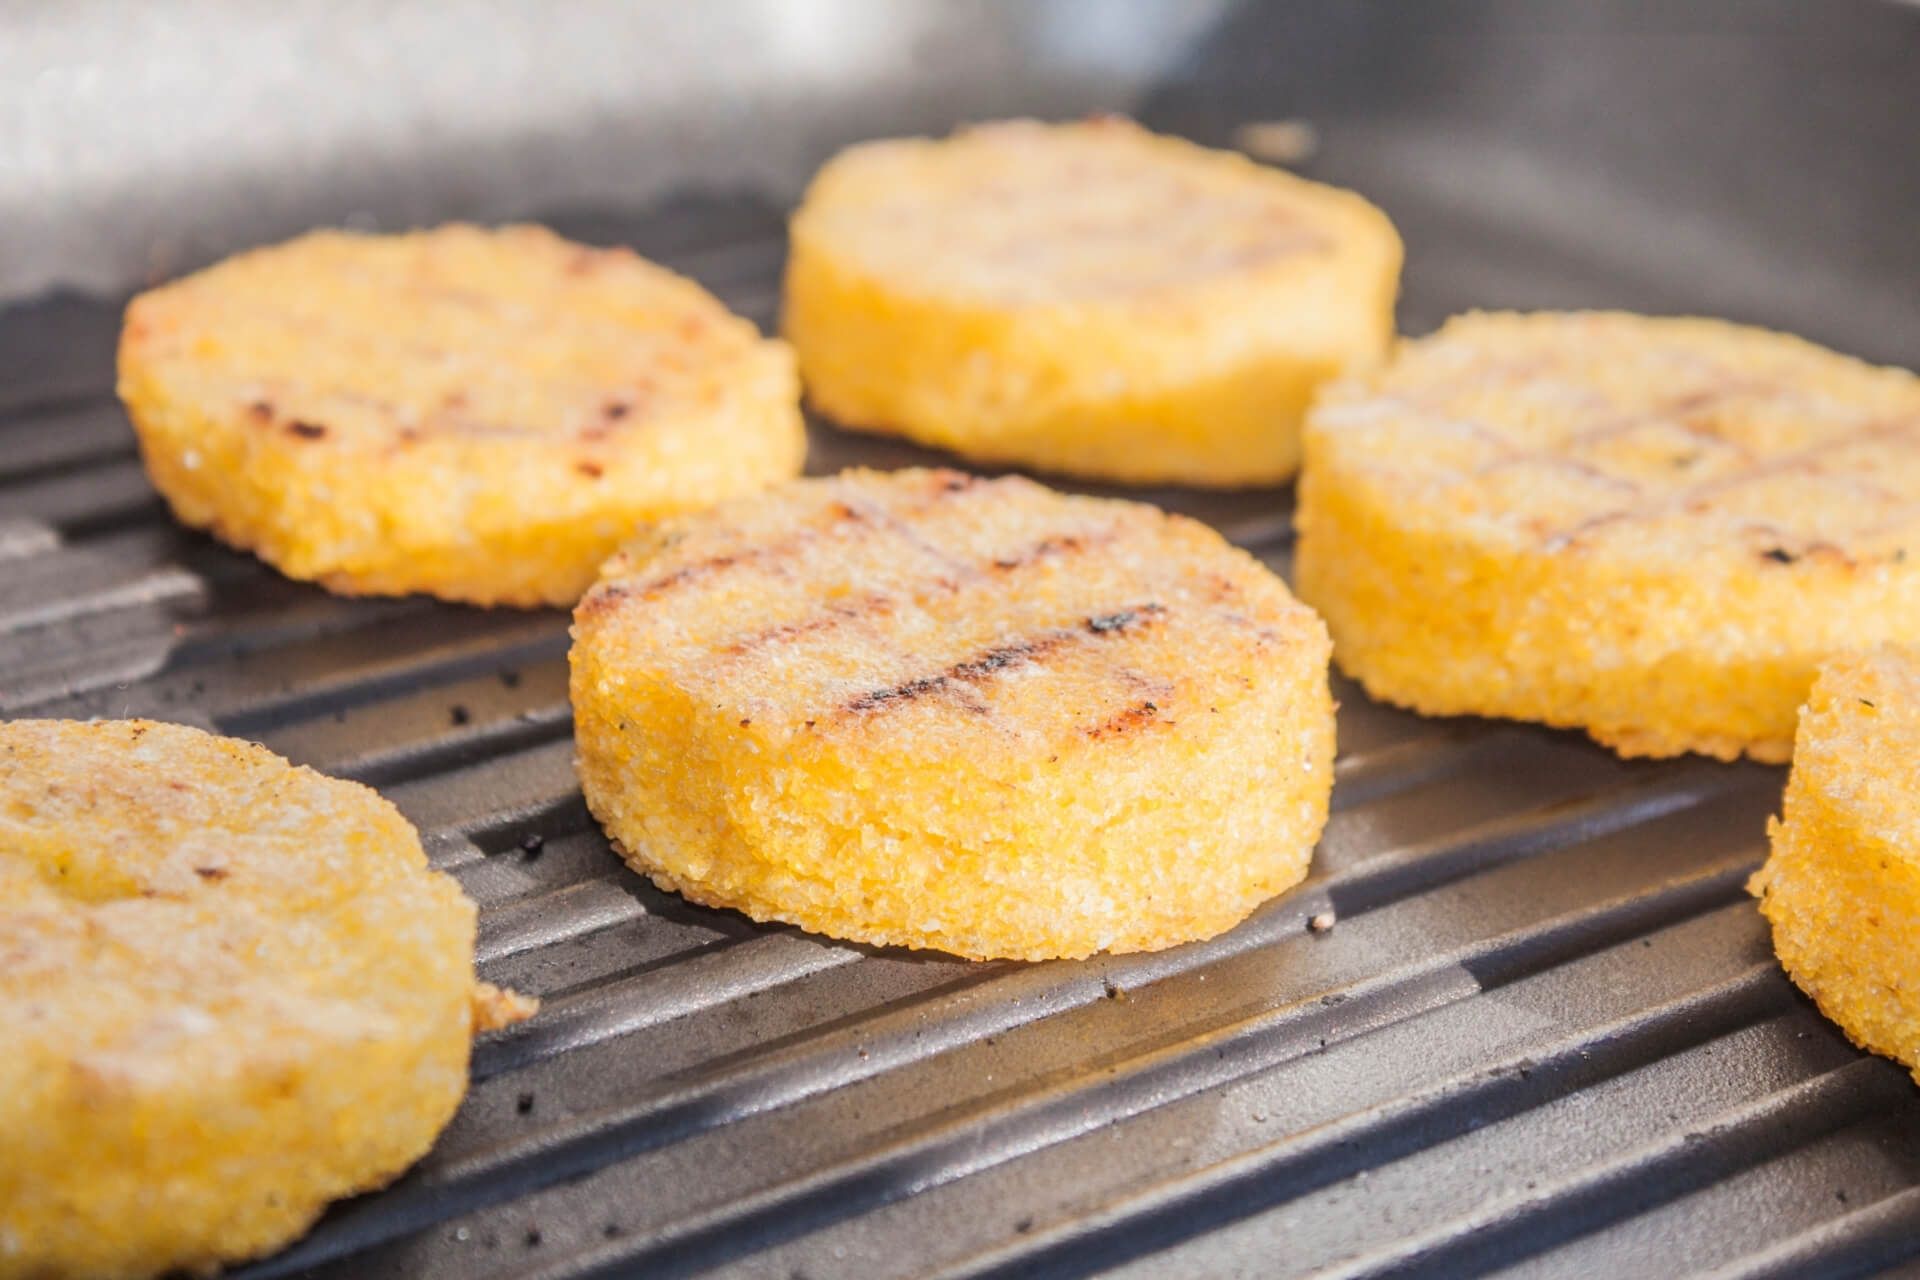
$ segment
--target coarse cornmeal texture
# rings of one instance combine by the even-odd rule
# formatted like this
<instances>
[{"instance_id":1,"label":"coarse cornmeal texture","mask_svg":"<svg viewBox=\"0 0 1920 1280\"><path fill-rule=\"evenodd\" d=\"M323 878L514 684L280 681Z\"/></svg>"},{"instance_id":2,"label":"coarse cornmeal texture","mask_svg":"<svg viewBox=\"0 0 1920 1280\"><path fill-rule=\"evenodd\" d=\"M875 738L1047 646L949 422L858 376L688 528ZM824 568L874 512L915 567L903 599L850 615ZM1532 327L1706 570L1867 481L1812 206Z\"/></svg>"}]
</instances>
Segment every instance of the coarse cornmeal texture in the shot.
<instances>
[{"instance_id":1,"label":"coarse cornmeal texture","mask_svg":"<svg viewBox=\"0 0 1920 1280\"><path fill-rule=\"evenodd\" d=\"M1334 734L1325 628L1271 573L1200 524L1144 505L1058 495L1022 478L984 482L937 470L804 481L671 523L623 550L576 609L571 681L581 782L589 805L632 865L687 898L861 942L935 948L970 957L1042 958L1161 948L1220 932L1302 877L1327 813Z\"/></svg>"},{"instance_id":2,"label":"coarse cornmeal texture","mask_svg":"<svg viewBox=\"0 0 1920 1280\"><path fill-rule=\"evenodd\" d=\"M324 231L238 257L132 300L119 351L119 385L153 481L182 521L256 553L288 575L348 594L429 593L457 601L521 606L574 603L604 558L640 523L744 493L798 473L805 447L792 354L693 283L622 249L588 249L532 225L490 230L461 224L391 237Z\"/></svg>"},{"instance_id":3,"label":"coarse cornmeal texture","mask_svg":"<svg viewBox=\"0 0 1920 1280\"><path fill-rule=\"evenodd\" d=\"M1857 1045L1901 1061L1920 1078L1920 795L1913 782L1920 773L1920 648L1887 646L1875 652L1838 657L1821 670L1801 717L1782 821L1771 823L1772 855L1750 884L1773 927L1775 950L1790 976Z\"/></svg>"},{"instance_id":4,"label":"coarse cornmeal texture","mask_svg":"<svg viewBox=\"0 0 1920 1280\"><path fill-rule=\"evenodd\" d=\"M1328 621L1338 664L1377 697L1431 714L1487 714L1582 728L1628 757L1691 752L1783 762L1817 664L1833 653L1920 632L1920 383L1908 372L1866 365L1792 337L1708 320L1582 313L1459 316L1430 338L1404 343L1386 370L1330 388L1309 418L1299 505L1295 587Z\"/></svg>"},{"instance_id":5,"label":"coarse cornmeal texture","mask_svg":"<svg viewBox=\"0 0 1920 1280\"><path fill-rule=\"evenodd\" d=\"M792 222L782 329L798 351L809 400L836 421L856 429L897 434L973 458L1132 483L1169 482L1222 487L1277 483L1299 465L1299 421L1315 388L1329 376L1381 357L1391 340L1402 248L1391 222L1364 198L1109 118L1065 125L1012 121L966 129L945 140L907 139L857 145L834 159L816 176Z\"/></svg>"},{"instance_id":6,"label":"coarse cornmeal texture","mask_svg":"<svg viewBox=\"0 0 1920 1280\"><path fill-rule=\"evenodd\" d=\"M523 1017L532 1006L473 978L474 908L449 878L429 872L413 827L369 789L293 767L263 748L178 726L147 722L17 721L0 725L0 995L8 1030L0 1062L0 1277L141 1277L182 1269L200 1273L277 1248L303 1232L329 1200L386 1183L426 1151L464 1094L472 1032Z\"/></svg>"}]
</instances>

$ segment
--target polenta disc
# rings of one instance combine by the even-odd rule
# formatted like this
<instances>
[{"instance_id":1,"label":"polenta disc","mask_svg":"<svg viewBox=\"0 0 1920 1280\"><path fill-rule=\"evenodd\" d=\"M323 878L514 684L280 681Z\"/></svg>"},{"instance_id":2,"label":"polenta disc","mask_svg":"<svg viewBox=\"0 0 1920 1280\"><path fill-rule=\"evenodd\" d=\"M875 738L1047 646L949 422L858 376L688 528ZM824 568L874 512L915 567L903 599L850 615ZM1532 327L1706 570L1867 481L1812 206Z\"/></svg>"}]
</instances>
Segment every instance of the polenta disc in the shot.
<instances>
[{"instance_id":1,"label":"polenta disc","mask_svg":"<svg viewBox=\"0 0 1920 1280\"><path fill-rule=\"evenodd\" d=\"M1920 773L1920 649L1893 646L1836 659L1821 670L1801 717L1782 820L1771 825L1772 855L1750 885L1772 925L1776 950L1789 975L1860 1047L1895 1058L1920 1077L1920 798L1913 781Z\"/></svg>"},{"instance_id":2,"label":"polenta disc","mask_svg":"<svg viewBox=\"0 0 1920 1280\"><path fill-rule=\"evenodd\" d=\"M183 1269L203 1272L277 1248L304 1231L329 1200L388 1182L425 1152L464 1095L472 1031L524 1016L530 1005L473 979L474 909L450 878L429 872L414 828L372 790L291 766L261 747L152 721L0 723L0 999L7 1011L7 1040L0 1058L0 1277L141 1277Z\"/></svg>"},{"instance_id":3,"label":"polenta disc","mask_svg":"<svg viewBox=\"0 0 1920 1280\"><path fill-rule=\"evenodd\" d=\"M455 225L391 237L324 231L243 255L133 299L120 344L120 388L152 479L182 521L256 553L285 573L348 594L430 593L480 604L572 604L605 556L640 523L757 489L798 472L805 448L792 355L693 283L622 249L587 249L531 225L494 230Z\"/></svg>"},{"instance_id":4,"label":"polenta disc","mask_svg":"<svg viewBox=\"0 0 1920 1280\"><path fill-rule=\"evenodd\" d=\"M1713 321L1596 313L1459 316L1431 337L1404 343L1387 369L1331 387L1309 418L1298 520L1296 588L1328 620L1338 664L1378 697L1432 714L1485 714L1582 728L1627 756L1708 755L1784 761L1816 666L1832 654L1920 632L1920 381L1903 370L1873 367L1785 335Z\"/></svg>"},{"instance_id":5,"label":"polenta disc","mask_svg":"<svg viewBox=\"0 0 1920 1280\"><path fill-rule=\"evenodd\" d=\"M971 458L1122 482L1238 486L1279 482L1298 466L1300 417L1321 381L1383 355L1391 336L1402 244L1386 217L1361 197L1107 117L1064 126L1019 120L966 129L945 140L903 139L856 145L816 175L793 221L782 329L797 350L810 402L844 426L905 436Z\"/></svg>"},{"instance_id":6,"label":"polenta disc","mask_svg":"<svg viewBox=\"0 0 1920 1280\"><path fill-rule=\"evenodd\" d=\"M1324 627L1269 571L1198 523L1139 504L1058 495L1020 477L985 482L938 470L807 480L667 523L619 553L576 609L571 663L579 773L588 804L633 866L694 900L856 941L1028 959L1166 947L1222 931L1303 876L1328 808L1334 730Z\"/></svg>"}]
</instances>

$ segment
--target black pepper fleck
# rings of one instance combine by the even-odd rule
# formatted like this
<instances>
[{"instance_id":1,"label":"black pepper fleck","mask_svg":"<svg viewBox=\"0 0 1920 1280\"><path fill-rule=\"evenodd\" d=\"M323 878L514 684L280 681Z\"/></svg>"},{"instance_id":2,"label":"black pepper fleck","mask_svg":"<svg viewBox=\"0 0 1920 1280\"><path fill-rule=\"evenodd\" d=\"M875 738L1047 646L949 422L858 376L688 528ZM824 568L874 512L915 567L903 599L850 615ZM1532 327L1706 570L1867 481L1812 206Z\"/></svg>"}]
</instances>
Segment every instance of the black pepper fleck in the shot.
<instances>
[{"instance_id":1,"label":"black pepper fleck","mask_svg":"<svg viewBox=\"0 0 1920 1280\"><path fill-rule=\"evenodd\" d=\"M526 1245L530 1248L539 1246L542 1242L542 1235L540 1229L536 1226L528 1228L525 1234Z\"/></svg>"},{"instance_id":2,"label":"black pepper fleck","mask_svg":"<svg viewBox=\"0 0 1920 1280\"><path fill-rule=\"evenodd\" d=\"M1033 1227L1034 1221L1031 1217L1026 1217L1017 1221L1014 1225L1015 1233L1024 1234L1030 1231Z\"/></svg>"},{"instance_id":3,"label":"black pepper fleck","mask_svg":"<svg viewBox=\"0 0 1920 1280\"><path fill-rule=\"evenodd\" d=\"M538 833L532 833L523 838L520 844L522 850L528 858L537 858L542 853L544 846L544 837Z\"/></svg>"},{"instance_id":4,"label":"black pepper fleck","mask_svg":"<svg viewBox=\"0 0 1920 1280\"><path fill-rule=\"evenodd\" d=\"M456 726L464 726L470 722L470 711L462 704L454 704L449 711L451 723Z\"/></svg>"},{"instance_id":5,"label":"black pepper fleck","mask_svg":"<svg viewBox=\"0 0 1920 1280\"><path fill-rule=\"evenodd\" d=\"M516 1100L516 1111L521 1115L528 1115L533 1111L535 1103L535 1095L530 1092L522 1092Z\"/></svg>"},{"instance_id":6,"label":"black pepper fleck","mask_svg":"<svg viewBox=\"0 0 1920 1280\"><path fill-rule=\"evenodd\" d=\"M1763 558L1785 565L1790 565L1796 562L1796 557L1782 548L1771 548L1761 553Z\"/></svg>"},{"instance_id":7,"label":"black pepper fleck","mask_svg":"<svg viewBox=\"0 0 1920 1280\"><path fill-rule=\"evenodd\" d=\"M311 440L323 438L327 433L327 429L325 425L299 420L293 420L288 423L287 430L292 434L301 438Z\"/></svg>"},{"instance_id":8,"label":"black pepper fleck","mask_svg":"<svg viewBox=\"0 0 1920 1280\"><path fill-rule=\"evenodd\" d=\"M518 688L521 682L521 675L519 670L502 670L499 674L499 679L503 686L509 689Z\"/></svg>"}]
</instances>

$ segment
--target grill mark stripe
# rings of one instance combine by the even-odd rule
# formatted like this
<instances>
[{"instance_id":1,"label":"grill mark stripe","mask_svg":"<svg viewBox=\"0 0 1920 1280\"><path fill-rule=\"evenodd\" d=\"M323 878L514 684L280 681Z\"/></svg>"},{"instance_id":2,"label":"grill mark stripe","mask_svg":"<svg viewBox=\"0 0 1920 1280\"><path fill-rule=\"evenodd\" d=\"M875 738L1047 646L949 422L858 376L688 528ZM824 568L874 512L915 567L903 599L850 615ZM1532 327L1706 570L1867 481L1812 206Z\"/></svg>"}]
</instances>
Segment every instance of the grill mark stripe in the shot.
<instances>
[{"instance_id":1,"label":"grill mark stripe","mask_svg":"<svg viewBox=\"0 0 1920 1280\"><path fill-rule=\"evenodd\" d=\"M964 484L948 481L937 486L926 501L900 513L885 513L885 521L876 521L874 510L857 510L842 500L829 504L827 522L795 530L772 542L743 548L680 567L644 582L613 581L597 584L575 608L576 619L589 619L611 612L627 599L650 603L688 583L741 565L785 561L827 534L849 525L872 531L905 529L907 523L953 497L977 487L969 477Z\"/></svg>"},{"instance_id":2,"label":"grill mark stripe","mask_svg":"<svg viewBox=\"0 0 1920 1280\"><path fill-rule=\"evenodd\" d=\"M728 660L745 658L783 642L831 630L889 612L893 602L887 595L868 595L846 603L827 604L816 616L771 625L740 637L722 646L714 662L723 666ZM1049 535L1023 551L994 559L990 569L1005 574L1050 559L1072 557L1117 541L1118 529L1106 528L1083 534ZM873 522L909 540L913 546L939 558L966 581L985 579L989 569L969 565L943 553L924 540L903 520L839 502L832 504L838 522ZM949 480L937 492L953 494L974 486L969 484L955 490ZM702 566L689 566L685 574Z\"/></svg>"},{"instance_id":3,"label":"grill mark stripe","mask_svg":"<svg viewBox=\"0 0 1920 1280\"><path fill-rule=\"evenodd\" d=\"M1637 521L1653 519L1687 509L1756 482L1816 466L1825 455L1846 447L1878 439L1910 437L1920 418L1906 416L1869 421L1840 435L1680 492L1633 504L1620 510L1591 516L1547 538L1550 548L1571 544L1593 529L1621 521Z\"/></svg>"},{"instance_id":4,"label":"grill mark stripe","mask_svg":"<svg viewBox=\"0 0 1920 1280\"><path fill-rule=\"evenodd\" d=\"M987 650L976 656L951 665L943 671L859 695L838 708L841 715L857 715L898 706L932 694L951 690L955 685L980 686L991 682L998 672L1033 661L1088 638L1132 632L1166 612L1165 607L1153 602L1101 615L1092 615L1077 629L1058 628Z\"/></svg>"}]
</instances>

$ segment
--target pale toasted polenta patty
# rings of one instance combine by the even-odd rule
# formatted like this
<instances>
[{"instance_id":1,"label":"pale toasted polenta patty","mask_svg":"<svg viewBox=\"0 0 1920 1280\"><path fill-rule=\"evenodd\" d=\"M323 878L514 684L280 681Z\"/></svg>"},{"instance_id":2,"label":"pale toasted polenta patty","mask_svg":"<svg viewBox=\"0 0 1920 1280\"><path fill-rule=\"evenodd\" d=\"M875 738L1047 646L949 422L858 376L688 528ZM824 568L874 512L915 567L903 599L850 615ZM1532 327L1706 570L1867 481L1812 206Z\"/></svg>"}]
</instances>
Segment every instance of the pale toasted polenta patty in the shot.
<instances>
[{"instance_id":1,"label":"pale toasted polenta patty","mask_svg":"<svg viewBox=\"0 0 1920 1280\"><path fill-rule=\"evenodd\" d=\"M1359 196L1109 118L1057 126L1019 120L965 129L944 140L904 139L861 144L836 157L817 174L793 220L782 329L798 351L809 400L842 425L898 435L974 458L1125 482L1239 486L1279 482L1298 466L1300 418L1314 389L1326 378L1380 358L1391 339L1402 244L1386 216Z\"/></svg>"},{"instance_id":2,"label":"pale toasted polenta patty","mask_svg":"<svg viewBox=\"0 0 1920 1280\"><path fill-rule=\"evenodd\" d=\"M1920 632L1920 383L1905 370L1873 367L1792 337L1710 320L1649 318L1610 312L1463 315L1430 337L1404 342L1386 369L1330 387L1309 418L1299 504L1296 588L1328 621L1338 664L1377 697L1432 714L1485 714L1581 728L1626 755L1705 754L1784 761L1816 667L1829 655Z\"/></svg>"},{"instance_id":3,"label":"pale toasted polenta patty","mask_svg":"<svg viewBox=\"0 0 1920 1280\"><path fill-rule=\"evenodd\" d=\"M754 490L798 473L805 447L792 354L693 283L622 249L588 249L532 225L494 230L459 224L388 237L324 231L246 254L136 298L128 308L119 354L119 385L152 479L182 521L256 553L288 575L352 594L427 593L482 604L572 604L607 554L640 523Z\"/></svg>"},{"instance_id":4,"label":"pale toasted polenta patty","mask_svg":"<svg viewBox=\"0 0 1920 1280\"><path fill-rule=\"evenodd\" d=\"M330 1200L389 1182L426 1151L464 1094L473 1030L525 1017L531 1004L474 980L475 909L450 878L429 871L415 830L372 790L292 766L263 748L184 727L143 721L88 723L26 720L0 724L0 995L8 1030L0 1061L0 1277L146 1277L179 1270L204 1272L272 1250L302 1233Z\"/></svg>"},{"instance_id":5,"label":"pale toasted polenta patty","mask_svg":"<svg viewBox=\"0 0 1920 1280\"><path fill-rule=\"evenodd\" d=\"M618 554L576 610L571 664L579 774L590 807L633 866L692 899L862 942L943 949L963 956L1037 958L1160 948L1219 932L1303 876L1327 812L1334 731L1324 628L1268 570L1200 524L1143 505L1059 495L1021 478L982 482L946 471L913 471L804 481L668 523Z\"/></svg>"},{"instance_id":6,"label":"pale toasted polenta patty","mask_svg":"<svg viewBox=\"0 0 1920 1280\"><path fill-rule=\"evenodd\" d=\"M1771 825L1772 855L1750 884L1772 926L1775 948L1789 975L1857 1045L1898 1060L1920 1077L1920 789L1920 649L1891 645L1878 651L1835 659L1820 671L1799 724L1782 819Z\"/></svg>"}]
</instances>

